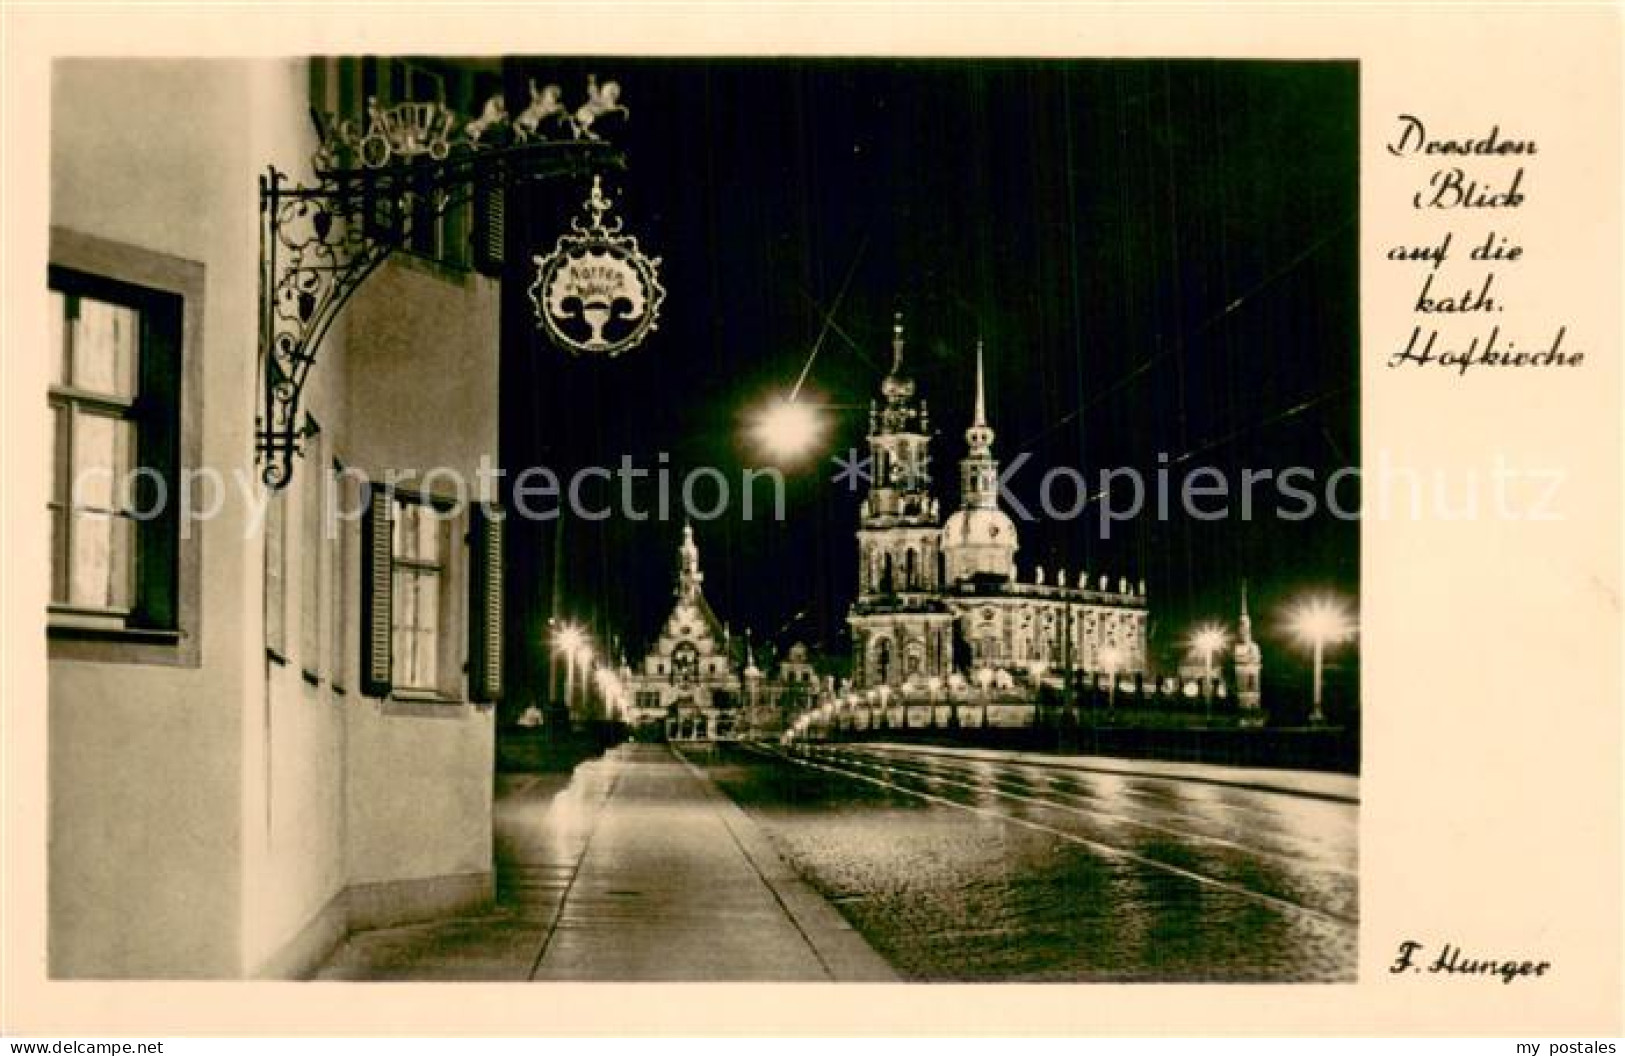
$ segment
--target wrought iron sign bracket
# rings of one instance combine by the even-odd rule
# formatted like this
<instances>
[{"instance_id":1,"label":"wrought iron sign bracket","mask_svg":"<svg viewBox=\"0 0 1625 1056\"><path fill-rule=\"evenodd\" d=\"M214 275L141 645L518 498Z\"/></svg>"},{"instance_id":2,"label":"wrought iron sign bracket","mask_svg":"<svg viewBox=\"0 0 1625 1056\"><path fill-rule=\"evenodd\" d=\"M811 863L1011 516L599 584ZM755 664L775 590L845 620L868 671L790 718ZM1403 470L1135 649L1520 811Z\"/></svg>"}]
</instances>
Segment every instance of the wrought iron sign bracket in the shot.
<instances>
[{"instance_id":1,"label":"wrought iron sign bracket","mask_svg":"<svg viewBox=\"0 0 1625 1056\"><path fill-rule=\"evenodd\" d=\"M589 103L571 115L557 105L557 88L533 94L533 106L510 123L499 98L488 102L482 117L464 124L442 103L406 103L386 110L370 102L368 130L362 134L353 123L317 119L323 142L314 160L316 184L302 187L272 166L260 179L261 243L260 309L261 406L256 427L256 448L264 484L278 490L292 478L294 462L314 428L300 398L325 336L350 298L393 251L411 241L415 225L434 223L461 203L479 197L480 237L490 242L489 224L499 233L506 194L534 183L570 177L582 179L625 166L624 153L592 131L593 118L619 111L617 89L604 106L604 88L589 84ZM543 101L553 106L542 118L531 119Z\"/></svg>"}]
</instances>

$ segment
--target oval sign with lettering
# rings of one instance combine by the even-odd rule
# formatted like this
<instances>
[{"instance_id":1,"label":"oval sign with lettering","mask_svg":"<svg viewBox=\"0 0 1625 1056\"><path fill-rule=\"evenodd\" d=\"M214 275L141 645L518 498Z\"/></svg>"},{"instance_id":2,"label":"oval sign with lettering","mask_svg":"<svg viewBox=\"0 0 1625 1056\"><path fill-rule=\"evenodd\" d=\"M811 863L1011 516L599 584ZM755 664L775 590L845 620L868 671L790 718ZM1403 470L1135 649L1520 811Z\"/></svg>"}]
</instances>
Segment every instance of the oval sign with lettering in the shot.
<instances>
[{"instance_id":1,"label":"oval sign with lettering","mask_svg":"<svg viewBox=\"0 0 1625 1056\"><path fill-rule=\"evenodd\" d=\"M600 178L595 177L591 196L585 204L591 218L585 225L580 218L572 220L573 233L562 235L551 254L535 257L536 277L528 291L540 326L554 343L571 352L614 356L641 344L658 325L659 312L665 293L659 279L660 259L643 255L634 237L621 234L622 220L604 221L612 203L603 195Z\"/></svg>"}]
</instances>

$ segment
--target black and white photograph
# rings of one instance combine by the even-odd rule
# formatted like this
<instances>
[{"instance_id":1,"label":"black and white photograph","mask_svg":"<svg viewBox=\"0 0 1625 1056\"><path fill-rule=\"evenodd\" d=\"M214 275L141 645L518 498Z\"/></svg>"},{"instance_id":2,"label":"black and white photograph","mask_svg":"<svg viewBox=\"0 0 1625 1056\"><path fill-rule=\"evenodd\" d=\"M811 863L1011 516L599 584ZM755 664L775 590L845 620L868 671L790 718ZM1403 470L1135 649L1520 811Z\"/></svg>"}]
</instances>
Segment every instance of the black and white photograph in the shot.
<instances>
[{"instance_id":1,"label":"black and white photograph","mask_svg":"<svg viewBox=\"0 0 1625 1056\"><path fill-rule=\"evenodd\" d=\"M1353 983L1361 885L1359 63L1335 61L314 54L285 60L58 58L51 69L48 391L50 480L48 957L51 978L456 982Z\"/></svg>"}]
</instances>

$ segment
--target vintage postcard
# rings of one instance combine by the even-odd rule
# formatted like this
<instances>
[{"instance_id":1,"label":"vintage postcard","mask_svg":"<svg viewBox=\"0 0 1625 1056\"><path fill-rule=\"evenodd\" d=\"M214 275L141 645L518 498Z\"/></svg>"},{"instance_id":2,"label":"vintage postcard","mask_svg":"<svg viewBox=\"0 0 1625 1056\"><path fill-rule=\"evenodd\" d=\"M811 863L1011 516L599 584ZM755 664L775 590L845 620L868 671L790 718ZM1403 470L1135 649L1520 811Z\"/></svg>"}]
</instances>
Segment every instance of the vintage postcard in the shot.
<instances>
[{"instance_id":1,"label":"vintage postcard","mask_svg":"<svg viewBox=\"0 0 1625 1056\"><path fill-rule=\"evenodd\" d=\"M5 71L5 685L6 1031L21 1034L1413 1034L1599 1037L1621 1032L1621 11L1616 7L706 5L80 9L8 8Z\"/></svg>"}]
</instances>

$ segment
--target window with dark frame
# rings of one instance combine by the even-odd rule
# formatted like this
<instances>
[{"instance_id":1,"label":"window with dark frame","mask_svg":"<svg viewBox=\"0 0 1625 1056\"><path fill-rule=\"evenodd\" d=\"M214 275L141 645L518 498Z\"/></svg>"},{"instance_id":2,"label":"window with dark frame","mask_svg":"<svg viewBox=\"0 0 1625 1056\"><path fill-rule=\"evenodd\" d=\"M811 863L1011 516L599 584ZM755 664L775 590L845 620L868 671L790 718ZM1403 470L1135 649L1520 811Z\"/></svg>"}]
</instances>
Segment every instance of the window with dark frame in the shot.
<instances>
[{"instance_id":1,"label":"window with dark frame","mask_svg":"<svg viewBox=\"0 0 1625 1056\"><path fill-rule=\"evenodd\" d=\"M327 547L326 476L317 469L325 463L325 437L312 419L315 433L307 438L306 456L311 468L299 477L300 497L299 570L300 664L307 681L318 682L330 669L322 656L323 641L322 628L324 594L323 565Z\"/></svg>"},{"instance_id":2,"label":"window with dark frame","mask_svg":"<svg viewBox=\"0 0 1625 1056\"><path fill-rule=\"evenodd\" d=\"M179 631L179 521L175 498L180 456L180 384L185 298L178 293L142 287L57 265L49 269L50 321L47 354L52 364L50 387L52 475L48 508L51 530L50 624L53 630L111 631Z\"/></svg>"},{"instance_id":3,"label":"window with dark frame","mask_svg":"<svg viewBox=\"0 0 1625 1056\"><path fill-rule=\"evenodd\" d=\"M330 499L326 506L327 534L332 546L329 625L330 634L329 679L334 691L344 692L349 683L348 592L351 588L348 521L340 512L352 508L353 501L343 465L336 460L332 463L329 481Z\"/></svg>"},{"instance_id":4,"label":"window with dark frame","mask_svg":"<svg viewBox=\"0 0 1625 1056\"><path fill-rule=\"evenodd\" d=\"M285 663L289 655L286 632L286 604L287 532L286 515L287 493L285 488L266 493L263 532L264 541L263 562L264 624L265 644L268 656L277 663Z\"/></svg>"},{"instance_id":5,"label":"window with dark frame","mask_svg":"<svg viewBox=\"0 0 1625 1056\"><path fill-rule=\"evenodd\" d=\"M392 684L396 692L440 693L444 679L441 663L449 605L450 517L428 501L397 492L393 524L392 561L393 588L392 631Z\"/></svg>"}]
</instances>

